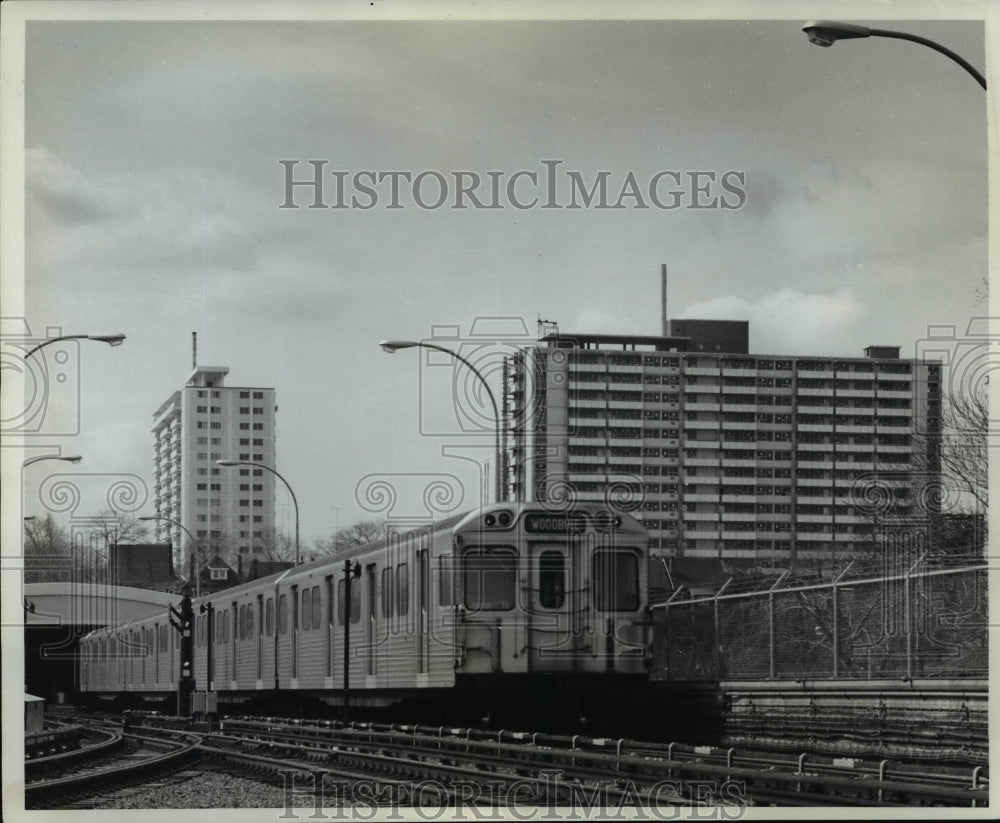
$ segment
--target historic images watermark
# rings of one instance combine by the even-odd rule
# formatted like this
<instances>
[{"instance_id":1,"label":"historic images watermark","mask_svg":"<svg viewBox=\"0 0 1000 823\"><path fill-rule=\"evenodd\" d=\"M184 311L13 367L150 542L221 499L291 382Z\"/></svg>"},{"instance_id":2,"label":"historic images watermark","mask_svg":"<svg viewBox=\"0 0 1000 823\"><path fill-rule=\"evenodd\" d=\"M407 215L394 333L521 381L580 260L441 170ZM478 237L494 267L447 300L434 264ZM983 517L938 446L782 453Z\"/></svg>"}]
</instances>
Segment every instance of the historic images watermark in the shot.
<instances>
[{"instance_id":1,"label":"historic images watermark","mask_svg":"<svg viewBox=\"0 0 1000 823\"><path fill-rule=\"evenodd\" d=\"M650 174L601 170L592 173L562 167L566 161L555 159L541 160L537 169L475 171L397 170L349 170L329 168L331 161L324 159L279 159L283 196L279 208L284 209L399 210L406 208L468 210L537 209L652 210L738 210L747 203L746 172L737 170L660 170Z\"/></svg>"},{"instance_id":2,"label":"historic images watermark","mask_svg":"<svg viewBox=\"0 0 1000 823\"><path fill-rule=\"evenodd\" d=\"M515 780L443 780L429 779L413 782L366 780L346 781L331 772L281 772L285 807L278 820L545 820L605 819L674 820L684 819L731 820L743 818L747 807L746 785L732 780L721 781L665 779L642 785L631 780L599 781L589 785L563 780L561 771L542 771L535 777L526 776Z\"/></svg>"}]
</instances>

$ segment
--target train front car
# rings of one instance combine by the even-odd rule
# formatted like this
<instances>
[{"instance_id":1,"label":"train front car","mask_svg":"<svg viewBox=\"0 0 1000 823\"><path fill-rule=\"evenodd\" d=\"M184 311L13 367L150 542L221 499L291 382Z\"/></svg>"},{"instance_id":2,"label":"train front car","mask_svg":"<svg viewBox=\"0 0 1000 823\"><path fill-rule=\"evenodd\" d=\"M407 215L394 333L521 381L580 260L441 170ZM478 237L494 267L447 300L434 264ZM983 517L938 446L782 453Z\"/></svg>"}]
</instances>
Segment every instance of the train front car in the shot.
<instances>
[{"instance_id":1,"label":"train front car","mask_svg":"<svg viewBox=\"0 0 1000 823\"><path fill-rule=\"evenodd\" d=\"M555 714L564 714L573 722L607 708L607 702L643 690L647 680L648 613L647 608L647 533L635 518L594 504L580 504L562 511L528 503L491 506L470 515L454 526L455 668L457 689L491 696L483 704L516 715L510 721L524 721L523 706L535 710L534 722L555 723Z\"/></svg>"}]
</instances>

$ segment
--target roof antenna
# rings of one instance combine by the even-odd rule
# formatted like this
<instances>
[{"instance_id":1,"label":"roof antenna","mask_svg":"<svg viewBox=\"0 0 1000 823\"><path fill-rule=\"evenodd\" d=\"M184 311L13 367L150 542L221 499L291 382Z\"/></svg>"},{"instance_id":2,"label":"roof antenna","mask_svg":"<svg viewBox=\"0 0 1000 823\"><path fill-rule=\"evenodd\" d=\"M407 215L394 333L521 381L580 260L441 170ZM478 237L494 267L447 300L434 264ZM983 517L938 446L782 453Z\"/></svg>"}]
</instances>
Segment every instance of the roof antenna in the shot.
<instances>
[{"instance_id":1,"label":"roof antenna","mask_svg":"<svg viewBox=\"0 0 1000 823\"><path fill-rule=\"evenodd\" d=\"M197 333L195 330L192 334L192 368L196 370L197 368Z\"/></svg>"}]
</instances>

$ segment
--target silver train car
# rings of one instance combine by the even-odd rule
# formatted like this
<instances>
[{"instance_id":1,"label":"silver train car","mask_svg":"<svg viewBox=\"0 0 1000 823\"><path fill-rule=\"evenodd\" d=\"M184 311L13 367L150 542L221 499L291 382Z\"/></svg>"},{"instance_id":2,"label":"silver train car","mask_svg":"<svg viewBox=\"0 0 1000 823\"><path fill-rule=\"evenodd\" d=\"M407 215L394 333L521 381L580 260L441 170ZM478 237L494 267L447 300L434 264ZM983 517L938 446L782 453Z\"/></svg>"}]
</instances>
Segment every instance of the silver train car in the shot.
<instances>
[{"instance_id":1,"label":"silver train car","mask_svg":"<svg viewBox=\"0 0 1000 823\"><path fill-rule=\"evenodd\" d=\"M301 710L307 705L342 706L348 693L352 709L437 704L437 715L458 722L542 698L544 713L558 706L574 713L591 711L583 695L606 702L609 690L626 681L645 682L649 659L650 625L647 608L647 533L635 518L592 503L557 511L537 503L501 503L411 530L391 532L387 538L339 556L325 557L272 575L194 599L193 664L195 691L213 693L220 704ZM80 691L105 698L129 696L135 705L162 703L176 694L180 669L180 642L166 614L94 631L81 640Z\"/></svg>"}]
</instances>

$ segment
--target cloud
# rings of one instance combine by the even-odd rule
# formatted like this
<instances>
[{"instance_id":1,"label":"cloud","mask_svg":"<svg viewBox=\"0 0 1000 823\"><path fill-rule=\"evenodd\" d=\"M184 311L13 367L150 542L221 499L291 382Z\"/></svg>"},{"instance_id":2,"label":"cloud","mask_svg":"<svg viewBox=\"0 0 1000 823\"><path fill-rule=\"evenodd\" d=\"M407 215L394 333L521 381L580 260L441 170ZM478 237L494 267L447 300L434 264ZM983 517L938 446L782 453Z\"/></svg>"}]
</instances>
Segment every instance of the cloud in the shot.
<instances>
[{"instance_id":1,"label":"cloud","mask_svg":"<svg viewBox=\"0 0 1000 823\"><path fill-rule=\"evenodd\" d=\"M27 149L25 155L27 208L37 207L49 221L66 226L90 223L121 215L125 212L126 204L121 196L101 186L42 146Z\"/></svg>"},{"instance_id":2,"label":"cloud","mask_svg":"<svg viewBox=\"0 0 1000 823\"><path fill-rule=\"evenodd\" d=\"M685 318L747 320L750 325L751 351L761 353L828 354L843 350L844 340L854 334L854 327L866 316L863 306L846 290L831 295L817 294L804 294L791 288L784 288L751 301L735 296L724 296L690 305L680 315Z\"/></svg>"}]
</instances>

